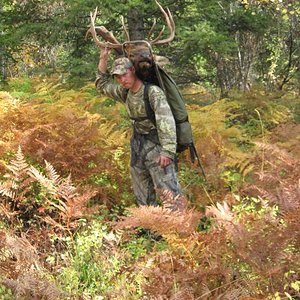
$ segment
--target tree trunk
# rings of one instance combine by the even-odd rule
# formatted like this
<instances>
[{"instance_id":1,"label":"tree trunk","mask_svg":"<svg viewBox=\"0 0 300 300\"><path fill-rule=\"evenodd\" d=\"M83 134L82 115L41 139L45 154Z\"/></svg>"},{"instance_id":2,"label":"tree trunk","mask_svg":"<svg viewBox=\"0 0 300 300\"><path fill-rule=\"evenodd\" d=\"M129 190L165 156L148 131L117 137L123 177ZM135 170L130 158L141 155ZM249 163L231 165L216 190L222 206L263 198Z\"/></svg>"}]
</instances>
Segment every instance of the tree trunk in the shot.
<instances>
[{"instance_id":1,"label":"tree trunk","mask_svg":"<svg viewBox=\"0 0 300 300\"><path fill-rule=\"evenodd\" d=\"M1 74L1 78L2 80L6 80L7 78L7 72L6 59L5 50L5 46L1 45L0 46L0 62ZM0 6L0 14L1 14L3 10L2 6ZM0 35L3 35L3 33L4 32L0 31Z\"/></svg>"},{"instance_id":2,"label":"tree trunk","mask_svg":"<svg viewBox=\"0 0 300 300\"><path fill-rule=\"evenodd\" d=\"M141 40L145 39L144 20L143 16L140 10L136 9L137 8L133 8L128 11L127 21L128 19L128 25L130 40Z\"/></svg>"}]
</instances>

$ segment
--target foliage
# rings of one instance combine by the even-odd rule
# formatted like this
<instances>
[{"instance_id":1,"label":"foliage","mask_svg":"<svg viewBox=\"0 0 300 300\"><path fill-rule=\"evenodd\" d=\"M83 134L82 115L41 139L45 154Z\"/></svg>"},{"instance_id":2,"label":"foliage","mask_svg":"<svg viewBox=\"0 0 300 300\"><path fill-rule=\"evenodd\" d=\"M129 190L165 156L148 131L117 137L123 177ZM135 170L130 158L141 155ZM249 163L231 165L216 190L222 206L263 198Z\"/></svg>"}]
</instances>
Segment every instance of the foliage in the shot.
<instances>
[{"instance_id":1,"label":"foliage","mask_svg":"<svg viewBox=\"0 0 300 300\"><path fill-rule=\"evenodd\" d=\"M188 105L196 146L207 177L206 181L200 175L197 165L191 163L187 152L180 155L179 164L180 181L187 197L172 197L168 191L161 192L162 207L132 207L133 197L130 187L128 150L129 124L120 105L108 99L96 95L92 84L72 89L63 83L64 78L27 78L23 81L15 78L7 87L12 93L0 92L1 213L0 271L5 297L35 297L39 299L132 299L277 299L286 297L299 298L299 150L299 126L296 122L298 99L296 93L272 92L256 89L243 94L235 92L232 97L210 102L204 107L197 97ZM72 180L68 175L72 171Z\"/></svg>"},{"instance_id":2,"label":"foliage","mask_svg":"<svg viewBox=\"0 0 300 300\"><path fill-rule=\"evenodd\" d=\"M297 168L289 169L289 180L287 184L283 181L276 192L285 193L281 199L273 197L271 201L260 197L231 199L232 210L226 201L206 206L206 216L213 216L213 226L205 233L196 231L195 220L200 219L187 218L189 211L185 209L172 211L164 205L160 208L152 207L142 207L134 209L129 209L130 214L117 223L117 227L136 227L141 226L152 230L162 235L169 245L167 251L160 253L155 253L147 260L147 267L143 268L148 280L144 287L144 291L155 297L165 296L168 300L173 297L183 297L189 299L206 296L210 299L221 297L232 299L237 299L248 296L259 297L263 295L269 297L288 294L292 297L298 297L297 284L299 267L297 263L299 256L297 246L299 242L299 227L295 221L299 210L297 205L287 207L282 200L287 200L292 197L297 198L299 193L299 177L298 162L289 157L278 149L275 156L274 150L268 161L271 164L278 159L284 164L280 166L287 168L292 165ZM174 201L170 193L165 193L163 203ZM272 169L263 173L268 178L276 173ZM269 195L265 193L264 197L271 199Z\"/></svg>"},{"instance_id":3,"label":"foliage","mask_svg":"<svg viewBox=\"0 0 300 300\"><path fill-rule=\"evenodd\" d=\"M14 299L30 299L37 298L51 300L57 299L60 294L60 292L53 283L53 277L51 280L49 275L39 262L38 254L25 237L20 238L1 231L1 244L0 251L1 261L0 265L1 283L4 286L13 291ZM6 297L11 294L7 291Z\"/></svg>"},{"instance_id":4,"label":"foliage","mask_svg":"<svg viewBox=\"0 0 300 300\"><path fill-rule=\"evenodd\" d=\"M43 227L40 220L64 230L70 230L76 226L76 220L92 212L96 208L90 209L87 208L88 201L95 195L95 191L91 191L87 190L81 194L71 181L70 176L66 178L61 178L51 164L46 161L45 175L33 166L28 165L20 147L15 158L7 165L8 173L4 174L5 180L0 183L1 207L1 214L12 224L19 224L20 228L26 228L38 225Z\"/></svg>"},{"instance_id":5,"label":"foliage","mask_svg":"<svg viewBox=\"0 0 300 300\"><path fill-rule=\"evenodd\" d=\"M26 88L17 81L13 81L12 90L21 87L26 94L21 97L23 101L19 101L7 94L3 94L2 98L3 112L0 117L1 139L3 143L0 149L2 154L16 149L20 143L23 150L41 165L44 159L48 161L55 161L55 169L66 176L70 171L74 181L81 181L85 184L90 184L97 187L102 196L100 201L108 203L117 198L113 194L120 195L117 191L109 187L113 186L117 187L123 185L124 202L132 201L126 196L130 192L129 180L122 176L128 172L127 165L120 161L128 159L128 153L125 142L128 134L127 128L118 131L118 119L119 106L114 106L107 111L103 110L105 117L100 115L98 110L94 112L94 104L103 107L104 99L97 99L88 86L81 90L66 90L57 79L31 81L28 87L26 83ZM110 174L106 177L110 184L104 185L96 179L102 174ZM91 113L85 110L91 109Z\"/></svg>"},{"instance_id":6,"label":"foliage","mask_svg":"<svg viewBox=\"0 0 300 300\"><path fill-rule=\"evenodd\" d=\"M300 10L298 1L274 1L218 0L179 1L161 0L161 4L172 12L176 25L176 37L170 46L153 48L155 53L169 57L177 65L170 68L181 83L200 82L221 91L222 96L226 95L233 89L247 90L256 83L261 83L272 90L292 87L299 90L299 68L297 63L299 59L299 19ZM89 38L85 40L85 34L90 23L89 14L98 4L99 8L96 25L105 26L114 33L119 41L124 42L119 17L123 15L130 32L139 30L139 36L146 36L146 32L150 30L153 18L157 18L157 24L154 34L158 35L163 22L161 14L154 1L135 0L111 4L109 0L95 1L70 0L58 1L16 1L6 0L1 4L0 33L1 75L2 79L23 75L29 76L57 72L62 73L74 86L83 85L86 81L94 79L99 52ZM138 26L132 22L132 15L137 13Z\"/></svg>"},{"instance_id":7,"label":"foliage","mask_svg":"<svg viewBox=\"0 0 300 300\"><path fill-rule=\"evenodd\" d=\"M141 292L140 287L143 278L137 273L130 276L126 270L122 271L126 266L128 258L125 251L121 251L117 248L120 238L117 232L108 232L108 228L103 223L95 221L87 226L84 230L77 234L72 249L68 249L64 255L66 266L61 269L61 273L58 278L59 282L67 293L75 298L82 294L86 297L106 296L107 298L114 297L120 299L136 299Z\"/></svg>"}]
</instances>

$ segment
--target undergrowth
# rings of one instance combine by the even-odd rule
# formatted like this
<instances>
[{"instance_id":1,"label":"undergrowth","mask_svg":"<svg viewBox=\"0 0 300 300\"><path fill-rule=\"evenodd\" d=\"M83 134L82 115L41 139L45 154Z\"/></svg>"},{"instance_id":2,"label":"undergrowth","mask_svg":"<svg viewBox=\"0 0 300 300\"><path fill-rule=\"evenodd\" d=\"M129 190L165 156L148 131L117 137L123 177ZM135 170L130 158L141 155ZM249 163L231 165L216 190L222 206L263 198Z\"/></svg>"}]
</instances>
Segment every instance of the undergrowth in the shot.
<instances>
[{"instance_id":1,"label":"undergrowth","mask_svg":"<svg viewBox=\"0 0 300 300\"><path fill-rule=\"evenodd\" d=\"M92 84L77 90L69 90L57 79L28 79L11 82L10 92L0 92L0 208L1 218L0 247L0 296L4 299L114 299L122 300L149 299L296 299L300 298L299 257L299 177L300 169L296 138L288 133L289 126L297 127L298 110L296 97L291 94L271 94L257 90L229 99L223 99L201 108L194 99L188 107L194 131L195 143L206 177L202 176L199 166L190 162L188 153L181 154L179 162L179 178L186 196L174 197L167 191L159 191L162 203L161 207L135 207L129 176L129 149L130 123L122 106L109 99L97 96ZM271 143L278 128L293 139L282 148Z\"/></svg>"}]
</instances>

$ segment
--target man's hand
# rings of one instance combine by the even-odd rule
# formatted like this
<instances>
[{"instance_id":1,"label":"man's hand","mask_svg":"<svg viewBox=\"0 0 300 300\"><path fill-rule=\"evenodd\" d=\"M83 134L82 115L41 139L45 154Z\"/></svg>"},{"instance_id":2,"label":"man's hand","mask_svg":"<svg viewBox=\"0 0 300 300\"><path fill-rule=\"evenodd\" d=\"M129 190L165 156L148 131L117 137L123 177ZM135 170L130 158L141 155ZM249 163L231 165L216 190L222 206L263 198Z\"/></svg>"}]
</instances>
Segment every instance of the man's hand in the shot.
<instances>
[{"instance_id":1,"label":"man's hand","mask_svg":"<svg viewBox=\"0 0 300 300\"><path fill-rule=\"evenodd\" d=\"M106 48L101 48L99 62L98 66L98 70L103 73L106 73L107 69L107 62L112 49L108 47L104 47Z\"/></svg>"},{"instance_id":2,"label":"man's hand","mask_svg":"<svg viewBox=\"0 0 300 300\"><path fill-rule=\"evenodd\" d=\"M158 161L158 162L160 166L160 167L164 168L171 164L172 163L172 159L166 156L162 155L160 155Z\"/></svg>"},{"instance_id":3,"label":"man's hand","mask_svg":"<svg viewBox=\"0 0 300 300\"><path fill-rule=\"evenodd\" d=\"M112 50L112 48L106 47L105 48L101 48L100 54L100 58L103 57L101 58L107 59L109 56Z\"/></svg>"}]
</instances>

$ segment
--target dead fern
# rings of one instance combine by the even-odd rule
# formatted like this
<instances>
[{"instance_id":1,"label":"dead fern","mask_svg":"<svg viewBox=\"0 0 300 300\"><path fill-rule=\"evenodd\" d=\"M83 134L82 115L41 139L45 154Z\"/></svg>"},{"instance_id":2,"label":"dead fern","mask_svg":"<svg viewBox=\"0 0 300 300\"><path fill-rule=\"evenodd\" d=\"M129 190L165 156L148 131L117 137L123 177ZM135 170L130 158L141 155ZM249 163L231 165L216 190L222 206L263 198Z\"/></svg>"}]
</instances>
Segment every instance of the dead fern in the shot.
<instances>
[{"instance_id":1,"label":"dead fern","mask_svg":"<svg viewBox=\"0 0 300 300\"><path fill-rule=\"evenodd\" d=\"M0 207L0 211L10 222L14 222L14 218L22 220L21 224L32 223L33 220L39 224L41 219L48 223L61 229L69 230L76 227L77 219L87 215L97 210L97 206L87 208L87 204L95 195L97 191L87 188L82 193L73 183L70 176L64 178L59 175L51 164L45 161L46 166L44 174L33 166L27 163L20 147L16 156L8 166L8 171L4 177L8 179L0 183L0 193L2 196L2 203ZM42 199L37 202L36 197Z\"/></svg>"},{"instance_id":2,"label":"dead fern","mask_svg":"<svg viewBox=\"0 0 300 300\"><path fill-rule=\"evenodd\" d=\"M124 217L117 223L116 228L132 228L141 227L152 230L164 236L164 235L177 234L181 236L185 236L190 235L194 232L197 225L199 221L200 215L193 210L189 210L184 212L174 211L169 209L165 209L161 207L147 206L142 206L137 208L129 208L128 211L130 215L126 217Z\"/></svg>"},{"instance_id":3,"label":"dead fern","mask_svg":"<svg viewBox=\"0 0 300 300\"><path fill-rule=\"evenodd\" d=\"M31 245L25 237L20 238L10 235L2 230L0 233L0 269L1 283L13 291L15 299L27 299L29 300L34 299L57 300L60 294L59 290L45 276L46 272L40 264L37 252Z\"/></svg>"},{"instance_id":4,"label":"dead fern","mask_svg":"<svg viewBox=\"0 0 300 300\"><path fill-rule=\"evenodd\" d=\"M285 151L280 149L274 145L260 143L256 143L259 148L265 153L264 159L261 163L262 169L256 172L257 177L255 183L246 187L245 186L245 191L254 191L263 198L268 199L271 203L280 205L281 209L288 211L300 209L300 161L292 157Z\"/></svg>"},{"instance_id":5,"label":"dead fern","mask_svg":"<svg viewBox=\"0 0 300 300\"><path fill-rule=\"evenodd\" d=\"M273 216L266 213L251 213L245 214L242 218L237 216L225 202L223 205L219 204L207 208L207 213L213 216L218 225L224 229L228 240L227 243L231 245L231 260L239 261L248 266L257 277L255 284L260 289L265 292L270 291L274 292L279 291L284 291L287 280L285 281L287 271L298 270L299 266L298 262L300 255L297 251L292 251L289 249L295 249L299 243L299 226L295 219L297 214L292 217L290 213L283 214L280 220ZM266 287L264 283L266 280L272 282L272 286Z\"/></svg>"},{"instance_id":6,"label":"dead fern","mask_svg":"<svg viewBox=\"0 0 300 300\"><path fill-rule=\"evenodd\" d=\"M10 198L14 201L17 202L24 200L25 196L32 181L28 173L29 166L26 161L21 149L21 147L19 147L14 159L13 158L7 166L7 168L10 172L5 174L4 177L8 179L0 184L0 195Z\"/></svg>"},{"instance_id":7,"label":"dead fern","mask_svg":"<svg viewBox=\"0 0 300 300\"><path fill-rule=\"evenodd\" d=\"M186 199L183 195L174 196L172 192L168 191L158 191L160 195L163 205L162 207L146 206L142 206L135 208L128 208L129 216L124 217L116 223L116 228L130 228L141 227L152 230L161 235L165 236L174 234L178 234L180 236L189 236L194 233L199 222L200 214L192 209L186 209L187 202Z\"/></svg>"}]
</instances>

